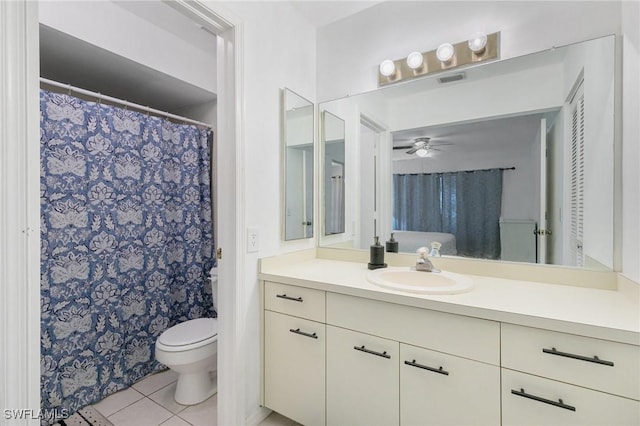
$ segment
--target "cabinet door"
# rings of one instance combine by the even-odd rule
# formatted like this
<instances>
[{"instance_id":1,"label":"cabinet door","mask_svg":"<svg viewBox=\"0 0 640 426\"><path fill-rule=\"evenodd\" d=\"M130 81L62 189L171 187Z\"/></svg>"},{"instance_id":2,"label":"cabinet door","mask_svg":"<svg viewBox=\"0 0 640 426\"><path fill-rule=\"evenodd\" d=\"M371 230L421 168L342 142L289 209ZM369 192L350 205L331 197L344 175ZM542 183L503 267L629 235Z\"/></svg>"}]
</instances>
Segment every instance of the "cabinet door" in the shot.
<instances>
[{"instance_id":1,"label":"cabinet door","mask_svg":"<svg viewBox=\"0 0 640 426\"><path fill-rule=\"evenodd\" d=\"M377 425L397 425L399 421L399 343L365 334L327 325L327 425L347 425L351 426L362 425L370 426Z\"/></svg>"},{"instance_id":2,"label":"cabinet door","mask_svg":"<svg viewBox=\"0 0 640 426\"><path fill-rule=\"evenodd\" d=\"M637 401L526 374L502 368L502 425L523 425L554 426L573 425L577 426L600 425L605 426L623 425L627 426L640 424L640 403Z\"/></svg>"},{"instance_id":3,"label":"cabinet door","mask_svg":"<svg viewBox=\"0 0 640 426\"><path fill-rule=\"evenodd\" d=\"M325 325L320 323L265 310L264 351L264 396L265 406L305 425L325 425Z\"/></svg>"},{"instance_id":4,"label":"cabinet door","mask_svg":"<svg viewBox=\"0 0 640 426\"><path fill-rule=\"evenodd\" d=\"M400 344L400 425L500 425L500 368L495 366L404 344Z\"/></svg>"}]
</instances>

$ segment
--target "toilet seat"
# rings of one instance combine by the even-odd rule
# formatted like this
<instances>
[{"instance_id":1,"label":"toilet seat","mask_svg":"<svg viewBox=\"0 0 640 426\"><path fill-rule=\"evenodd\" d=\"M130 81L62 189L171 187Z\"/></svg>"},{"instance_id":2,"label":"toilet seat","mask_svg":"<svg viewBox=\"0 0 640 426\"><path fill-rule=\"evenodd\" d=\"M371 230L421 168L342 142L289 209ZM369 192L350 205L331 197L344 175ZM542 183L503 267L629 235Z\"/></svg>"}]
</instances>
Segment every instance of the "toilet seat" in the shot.
<instances>
[{"instance_id":1,"label":"toilet seat","mask_svg":"<svg viewBox=\"0 0 640 426\"><path fill-rule=\"evenodd\" d=\"M161 334L156 343L156 347L164 351L170 352L185 351L198 348L217 341L218 325L217 319L213 318L199 318L174 325Z\"/></svg>"}]
</instances>

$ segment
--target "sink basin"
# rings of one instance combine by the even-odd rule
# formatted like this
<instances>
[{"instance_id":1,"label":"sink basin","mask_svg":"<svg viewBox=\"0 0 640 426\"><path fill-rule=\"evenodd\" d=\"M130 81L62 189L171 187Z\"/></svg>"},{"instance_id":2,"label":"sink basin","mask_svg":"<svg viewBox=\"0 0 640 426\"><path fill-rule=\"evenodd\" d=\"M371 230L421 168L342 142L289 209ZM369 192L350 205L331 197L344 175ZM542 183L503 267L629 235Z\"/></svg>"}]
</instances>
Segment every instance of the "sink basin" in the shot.
<instances>
[{"instance_id":1,"label":"sink basin","mask_svg":"<svg viewBox=\"0 0 640 426\"><path fill-rule=\"evenodd\" d=\"M456 294L470 291L474 286L473 281L467 276L445 271L437 272L419 272L412 268L404 267L391 267L387 268L378 269L367 272L367 280L371 283L386 288L399 291L424 294Z\"/></svg>"}]
</instances>

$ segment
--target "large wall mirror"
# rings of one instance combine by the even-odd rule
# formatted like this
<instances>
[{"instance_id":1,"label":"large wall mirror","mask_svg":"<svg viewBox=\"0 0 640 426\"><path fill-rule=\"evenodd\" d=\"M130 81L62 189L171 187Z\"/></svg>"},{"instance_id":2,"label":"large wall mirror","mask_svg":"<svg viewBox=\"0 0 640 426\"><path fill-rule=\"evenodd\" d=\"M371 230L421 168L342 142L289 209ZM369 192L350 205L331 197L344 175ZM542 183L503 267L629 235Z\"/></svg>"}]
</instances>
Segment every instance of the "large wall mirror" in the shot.
<instances>
[{"instance_id":1,"label":"large wall mirror","mask_svg":"<svg viewBox=\"0 0 640 426\"><path fill-rule=\"evenodd\" d=\"M313 237L313 205L314 195L313 191L314 161L314 105L308 100L286 88L282 90L282 114L283 118L282 131L283 162L284 166L283 178L284 188L284 240L293 240Z\"/></svg>"},{"instance_id":2,"label":"large wall mirror","mask_svg":"<svg viewBox=\"0 0 640 426\"><path fill-rule=\"evenodd\" d=\"M443 255L584 267L592 269L612 269L614 245L614 89L615 36L609 36L550 50L446 73L459 78L443 79L438 75L320 104L318 109L343 118L345 127L345 165L353 178L346 182L346 231L339 236L320 237L320 246L365 249L377 234L383 242L393 231L401 252L415 252L416 248L438 241ZM363 201L363 194L375 201Z\"/></svg>"}]
</instances>

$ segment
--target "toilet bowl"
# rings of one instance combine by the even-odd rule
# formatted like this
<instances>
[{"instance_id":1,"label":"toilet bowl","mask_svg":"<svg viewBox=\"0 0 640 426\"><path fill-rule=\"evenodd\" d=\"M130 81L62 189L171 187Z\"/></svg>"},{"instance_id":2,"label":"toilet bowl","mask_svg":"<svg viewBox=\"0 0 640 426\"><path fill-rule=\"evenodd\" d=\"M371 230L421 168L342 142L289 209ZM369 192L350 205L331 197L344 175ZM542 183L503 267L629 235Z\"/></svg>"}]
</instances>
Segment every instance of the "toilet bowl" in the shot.
<instances>
[{"instance_id":1,"label":"toilet bowl","mask_svg":"<svg viewBox=\"0 0 640 426\"><path fill-rule=\"evenodd\" d=\"M215 375L210 374L217 370L217 345L218 323L216 318L199 318L180 323L164 331L156 341L155 354L157 360L179 374L174 399L181 405L192 405L200 403L217 392L217 383Z\"/></svg>"}]
</instances>

